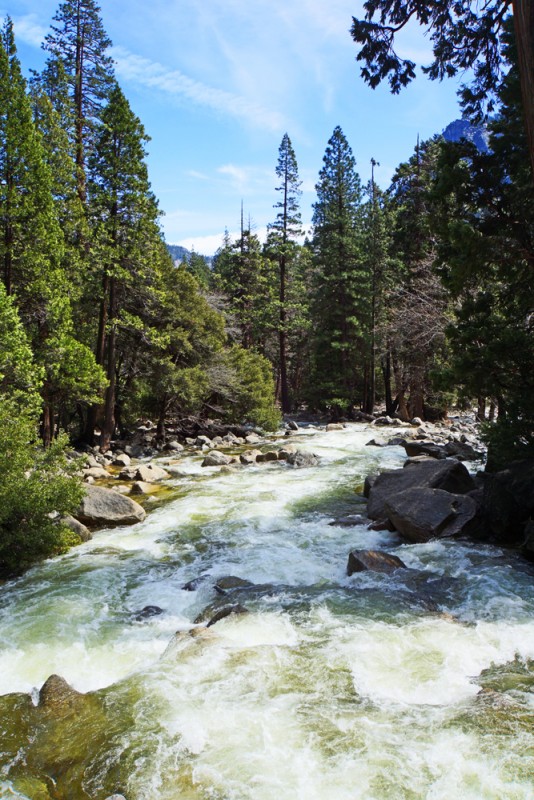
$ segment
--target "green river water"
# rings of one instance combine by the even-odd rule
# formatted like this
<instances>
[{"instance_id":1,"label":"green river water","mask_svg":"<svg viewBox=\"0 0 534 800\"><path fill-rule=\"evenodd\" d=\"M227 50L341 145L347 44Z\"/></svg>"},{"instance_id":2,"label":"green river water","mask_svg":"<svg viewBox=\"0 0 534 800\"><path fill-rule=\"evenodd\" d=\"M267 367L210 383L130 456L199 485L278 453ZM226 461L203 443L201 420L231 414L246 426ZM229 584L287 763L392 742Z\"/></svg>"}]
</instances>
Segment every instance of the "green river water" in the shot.
<instances>
[{"instance_id":1,"label":"green river water","mask_svg":"<svg viewBox=\"0 0 534 800\"><path fill-rule=\"evenodd\" d=\"M244 468L231 473L200 467L201 456L187 457L178 465L182 474L171 481L177 496L135 526L98 532L92 541L0 588L0 797L36 800L103 800L116 792L131 800L533 800L534 791L534 570L516 555L487 545L444 540L421 545L406 545L394 534L328 525L334 518L360 511L360 488L366 473L403 464L403 449L365 447L375 429L357 425L332 433L301 431L293 440L322 457L318 467L295 469L282 462ZM193 621L215 599L214 579L232 574L260 586L238 594L249 613L229 617L206 629ZM399 556L411 570L388 575L368 572L346 577L347 555L354 548L384 549ZM54 672L87 696L59 714L36 706L38 688ZM163 614L139 621L135 614L147 604L161 607ZM183 590L184 583L204 575L195 592Z\"/></svg>"}]
</instances>

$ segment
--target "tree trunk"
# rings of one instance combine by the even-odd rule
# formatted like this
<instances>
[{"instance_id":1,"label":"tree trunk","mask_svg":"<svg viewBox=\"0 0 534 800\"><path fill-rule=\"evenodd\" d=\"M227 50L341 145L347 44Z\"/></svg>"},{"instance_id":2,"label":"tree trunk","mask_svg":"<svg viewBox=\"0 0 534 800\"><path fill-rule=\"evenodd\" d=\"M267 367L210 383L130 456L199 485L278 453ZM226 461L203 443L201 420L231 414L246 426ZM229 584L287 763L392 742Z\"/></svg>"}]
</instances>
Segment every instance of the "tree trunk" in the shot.
<instances>
[{"instance_id":1,"label":"tree trunk","mask_svg":"<svg viewBox=\"0 0 534 800\"><path fill-rule=\"evenodd\" d=\"M534 0L512 0L515 36L518 56L518 62L524 118L532 175L534 182Z\"/></svg>"},{"instance_id":2,"label":"tree trunk","mask_svg":"<svg viewBox=\"0 0 534 800\"><path fill-rule=\"evenodd\" d=\"M110 325L110 330L108 335L107 354L107 371L108 385L105 397L104 420L100 448L101 452L105 453L109 448L115 429L115 404L116 382L116 309L117 305L116 292L116 280L112 277L109 281L110 291L110 307L109 311Z\"/></svg>"},{"instance_id":3,"label":"tree trunk","mask_svg":"<svg viewBox=\"0 0 534 800\"><path fill-rule=\"evenodd\" d=\"M386 354L382 359L382 369L384 384L385 394L386 414L390 416L394 413L396 409L393 401L391 383L391 354L389 349Z\"/></svg>"},{"instance_id":4,"label":"tree trunk","mask_svg":"<svg viewBox=\"0 0 534 800\"><path fill-rule=\"evenodd\" d=\"M45 400L43 409L41 433L41 437L43 442L43 446L47 448L51 446L53 435L53 410L50 404Z\"/></svg>"},{"instance_id":5,"label":"tree trunk","mask_svg":"<svg viewBox=\"0 0 534 800\"><path fill-rule=\"evenodd\" d=\"M280 305L279 326L280 368L280 392L282 413L289 413L290 408L287 373L287 344L286 321L285 295L286 289L286 257L284 253L280 259L280 294L279 292Z\"/></svg>"},{"instance_id":6,"label":"tree trunk","mask_svg":"<svg viewBox=\"0 0 534 800\"><path fill-rule=\"evenodd\" d=\"M483 396L478 396L478 407L476 417L478 421L486 421L486 398Z\"/></svg>"}]
</instances>

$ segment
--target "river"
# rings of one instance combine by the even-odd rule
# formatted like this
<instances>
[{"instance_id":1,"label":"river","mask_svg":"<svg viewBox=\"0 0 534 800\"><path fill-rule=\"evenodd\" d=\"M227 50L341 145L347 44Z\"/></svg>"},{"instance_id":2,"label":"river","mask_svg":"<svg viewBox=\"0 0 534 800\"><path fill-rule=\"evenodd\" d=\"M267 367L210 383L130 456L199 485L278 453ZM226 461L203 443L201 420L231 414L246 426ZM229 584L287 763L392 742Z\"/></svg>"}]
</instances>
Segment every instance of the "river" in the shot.
<instances>
[{"instance_id":1,"label":"river","mask_svg":"<svg viewBox=\"0 0 534 800\"><path fill-rule=\"evenodd\" d=\"M97 532L93 540L1 587L0 601L0 798L101 800L116 792L131 800L530 800L534 795L534 572L519 556L484 544L444 540L418 545L403 544L396 534L330 525L333 519L361 510L360 487L367 472L403 465L403 449L365 447L375 429L357 424L338 432L299 431L291 440L321 456L319 467L295 469L282 462L247 467L233 472L201 467L200 455L184 457L174 480L176 497L135 526ZM35 708L39 688L52 672L61 675L78 691L92 694L79 712L54 719ZM213 580L231 574L260 586L232 594L250 613L228 616L208 629L192 623L215 598ZM368 572L346 577L347 555L352 548L383 549L400 557L411 570L388 575ZM138 611L151 604L164 610L157 616L138 620ZM183 590L184 583L203 575L196 591Z\"/></svg>"}]
</instances>

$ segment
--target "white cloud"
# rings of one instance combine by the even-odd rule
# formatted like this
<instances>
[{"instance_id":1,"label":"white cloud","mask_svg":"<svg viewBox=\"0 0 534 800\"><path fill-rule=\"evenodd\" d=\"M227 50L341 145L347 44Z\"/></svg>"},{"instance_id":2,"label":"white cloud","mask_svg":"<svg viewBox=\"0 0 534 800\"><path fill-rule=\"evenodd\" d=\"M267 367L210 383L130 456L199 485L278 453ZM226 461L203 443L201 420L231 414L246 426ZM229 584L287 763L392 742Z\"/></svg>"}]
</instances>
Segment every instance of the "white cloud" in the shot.
<instances>
[{"instance_id":1,"label":"white cloud","mask_svg":"<svg viewBox=\"0 0 534 800\"><path fill-rule=\"evenodd\" d=\"M188 170L187 169L186 175L196 180L200 180L203 181L209 180L209 176L196 170L192 169Z\"/></svg>"},{"instance_id":2,"label":"white cloud","mask_svg":"<svg viewBox=\"0 0 534 800\"><path fill-rule=\"evenodd\" d=\"M165 93L186 98L196 104L207 107L224 114L242 119L254 125L276 131L284 129L282 114L264 108L256 102L230 92L210 86L189 77L178 70L169 69L159 63L134 54L123 47L113 47L111 53L116 62L116 70L118 77L152 88L156 88Z\"/></svg>"},{"instance_id":3,"label":"white cloud","mask_svg":"<svg viewBox=\"0 0 534 800\"><path fill-rule=\"evenodd\" d=\"M40 25L35 14L29 14L22 16L12 17L16 41L24 42L26 44L39 48L43 41L48 30ZM7 14L3 10L0 14L3 23Z\"/></svg>"},{"instance_id":4,"label":"white cloud","mask_svg":"<svg viewBox=\"0 0 534 800\"><path fill-rule=\"evenodd\" d=\"M223 244L224 235L220 233L217 234L185 238L175 243L179 245L203 255L213 255ZM233 239L237 234L230 234Z\"/></svg>"},{"instance_id":5,"label":"white cloud","mask_svg":"<svg viewBox=\"0 0 534 800\"><path fill-rule=\"evenodd\" d=\"M244 195L249 195L259 190L263 192L274 187L276 182L274 166L272 170L268 170L260 167L252 166L241 166L230 163L221 166L216 169L218 173L229 178L235 191L239 194Z\"/></svg>"}]
</instances>

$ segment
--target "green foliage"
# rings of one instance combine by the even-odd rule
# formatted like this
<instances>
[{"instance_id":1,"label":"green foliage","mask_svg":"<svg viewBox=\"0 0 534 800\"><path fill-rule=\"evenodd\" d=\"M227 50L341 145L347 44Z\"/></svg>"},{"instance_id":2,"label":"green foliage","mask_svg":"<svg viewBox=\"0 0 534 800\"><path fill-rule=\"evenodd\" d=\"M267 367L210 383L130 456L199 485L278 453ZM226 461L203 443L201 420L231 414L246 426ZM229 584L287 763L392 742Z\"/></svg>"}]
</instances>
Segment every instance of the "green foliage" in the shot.
<instances>
[{"instance_id":1,"label":"green foliage","mask_svg":"<svg viewBox=\"0 0 534 800\"><path fill-rule=\"evenodd\" d=\"M274 405L274 386L271 363L261 355L234 345L233 347L223 353L219 363L215 366L212 378L218 399L223 401L227 408L227 420L234 422L250 422L267 430L276 430L280 423L280 414Z\"/></svg>"},{"instance_id":2,"label":"green foliage","mask_svg":"<svg viewBox=\"0 0 534 800\"><path fill-rule=\"evenodd\" d=\"M37 442L37 427L35 417L27 413L22 413L13 402L6 398L1 398L0 411L0 576L4 578L21 572L40 560L66 551L75 541L72 532L59 522L56 516L73 512L80 503L83 493L82 483L74 476L75 465L67 461L64 454L66 441L63 437L53 442L49 448L43 449Z\"/></svg>"},{"instance_id":3,"label":"green foliage","mask_svg":"<svg viewBox=\"0 0 534 800\"><path fill-rule=\"evenodd\" d=\"M364 365L368 345L370 280L369 266L365 261L362 248L362 190L352 151L339 125L329 140L317 186L317 201L314 206L312 247L314 266L311 312L313 333L312 350L313 363L308 395L314 407L324 407L335 400L345 410L361 399Z\"/></svg>"},{"instance_id":4,"label":"green foliage","mask_svg":"<svg viewBox=\"0 0 534 800\"><path fill-rule=\"evenodd\" d=\"M504 0L493 0L484 6L484 13L478 13L478 9L471 3L458 4L448 0L434 0L430 2L393 2L389 0L366 0L364 19L353 18L351 33L354 41L362 46L357 55L357 59L364 62L361 73L365 81L374 88L383 80L387 79L394 94L416 77L415 62L398 55L394 48L395 34L415 19L423 27L432 44L434 60L422 70L432 79L442 79L473 69L475 79L472 92L479 101L487 100L498 83L502 64L502 39L503 23L509 13L509 3Z\"/></svg>"},{"instance_id":5,"label":"green foliage","mask_svg":"<svg viewBox=\"0 0 534 800\"><path fill-rule=\"evenodd\" d=\"M534 190L528 168L528 143L522 127L521 93L516 69L512 68L499 89L499 113L490 125L490 152L480 153L467 143L443 144L434 185L435 205L438 212L435 221L440 237L439 259L442 278L457 302L454 324L448 330L454 376L464 395L490 399L498 408L497 424L487 427L486 436L490 447L489 466L502 465L510 458L522 458L531 454L534 426L533 330L532 265L534 258ZM510 35L507 56L513 66L516 57L513 40Z\"/></svg>"}]
</instances>

